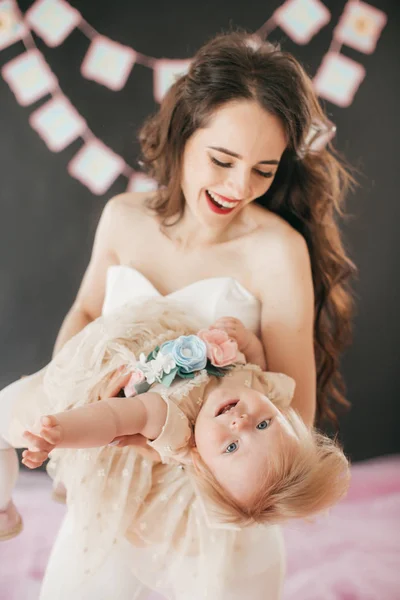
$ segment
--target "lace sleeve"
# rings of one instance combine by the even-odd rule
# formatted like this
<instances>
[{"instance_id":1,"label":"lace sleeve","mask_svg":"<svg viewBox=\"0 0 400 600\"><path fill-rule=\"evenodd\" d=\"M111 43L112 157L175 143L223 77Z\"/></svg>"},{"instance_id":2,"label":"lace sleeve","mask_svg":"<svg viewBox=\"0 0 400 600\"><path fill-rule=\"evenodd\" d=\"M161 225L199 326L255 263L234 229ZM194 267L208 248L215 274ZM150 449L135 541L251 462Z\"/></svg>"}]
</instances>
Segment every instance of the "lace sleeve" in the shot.
<instances>
[{"instance_id":1,"label":"lace sleeve","mask_svg":"<svg viewBox=\"0 0 400 600\"><path fill-rule=\"evenodd\" d=\"M164 394L161 395L167 405L167 416L166 421L160 434L155 440L148 442L148 445L157 451L160 456L163 463L178 462L182 462L177 455L185 455L192 437L192 430L188 419L181 409Z\"/></svg>"},{"instance_id":2,"label":"lace sleeve","mask_svg":"<svg viewBox=\"0 0 400 600\"><path fill-rule=\"evenodd\" d=\"M188 456L193 434L193 429L192 424L195 420L191 418L198 410L189 410L190 414L186 414L179 405L183 406L182 399L187 398L194 389L202 386L209 381L208 373L204 370L192 379L180 381L176 384L168 388L162 385L153 387L153 390L160 394L166 403L168 408L166 421L161 433L156 440L147 443L160 454L163 463L176 462L180 463L188 461ZM201 393L198 399L193 403L201 404Z\"/></svg>"}]
</instances>

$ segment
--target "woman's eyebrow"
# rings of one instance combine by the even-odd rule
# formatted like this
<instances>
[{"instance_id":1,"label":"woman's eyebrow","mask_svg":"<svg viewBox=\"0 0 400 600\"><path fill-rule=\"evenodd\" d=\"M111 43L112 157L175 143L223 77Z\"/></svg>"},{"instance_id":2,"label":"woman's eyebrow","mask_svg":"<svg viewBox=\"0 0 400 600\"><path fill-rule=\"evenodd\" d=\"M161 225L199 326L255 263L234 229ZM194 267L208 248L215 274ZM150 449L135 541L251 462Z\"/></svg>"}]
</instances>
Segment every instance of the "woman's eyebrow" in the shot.
<instances>
[{"instance_id":1,"label":"woman's eyebrow","mask_svg":"<svg viewBox=\"0 0 400 600\"><path fill-rule=\"evenodd\" d=\"M240 159L244 158L242 156L236 153L225 148L221 147L208 146L208 148L224 153L236 158ZM257 164L258 164L279 165L279 161L274 159L269 159L271 160L263 160L258 162Z\"/></svg>"}]
</instances>

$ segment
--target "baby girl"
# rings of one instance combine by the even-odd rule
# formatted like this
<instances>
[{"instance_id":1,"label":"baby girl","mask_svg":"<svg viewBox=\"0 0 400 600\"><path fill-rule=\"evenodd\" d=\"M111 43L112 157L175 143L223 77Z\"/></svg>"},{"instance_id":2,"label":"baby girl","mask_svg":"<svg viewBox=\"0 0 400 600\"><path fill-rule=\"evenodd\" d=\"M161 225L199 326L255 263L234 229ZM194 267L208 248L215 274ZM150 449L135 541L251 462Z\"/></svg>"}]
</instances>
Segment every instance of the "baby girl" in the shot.
<instances>
[{"instance_id":1,"label":"baby girl","mask_svg":"<svg viewBox=\"0 0 400 600\"><path fill-rule=\"evenodd\" d=\"M280 561L281 535L276 524L293 517L307 517L328 508L342 497L348 486L349 465L338 444L312 429L308 429L290 406L296 384L287 375L266 372L261 342L235 319L221 319L211 329L204 330L177 306L161 299L131 304L93 322L68 342L43 371L13 383L0 393L0 406L9 407L0 429L3 439L15 447L27 447L22 461L32 469L38 466L51 454L47 469L56 482L62 481L67 489L68 513L57 542L54 560L67 565L72 576L63 582L66 598L84 594L86 577L93 577L106 559L112 547L129 567L136 582L131 590L156 589L169 598L185 598L196 581L192 597L228 598L226 588L238 590L236 580L244 562L254 585L260 580L259 597L264 597L266 571ZM46 592L58 593L57 569L53 566L45 582ZM126 435L131 445L118 446Z\"/></svg>"},{"instance_id":2,"label":"baby girl","mask_svg":"<svg viewBox=\"0 0 400 600\"><path fill-rule=\"evenodd\" d=\"M270 523L282 520L290 516L306 516L326 508L342 495L346 487L347 460L337 446L327 438L316 432L308 430L290 407L295 385L292 379L283 374L262 372L265 362L261 342L235 318L221 319L209 329L171 339L152 349L148 357L142 352L139 361L132 352L119 368L108 372L92 390L83 406L73 408L69 398L68 410L43 416L34 431L23 433L30 448L23 453L23 463L30 468L39 467L55 448L93 448L116 444L122 436L137 436L132 440L143 447L144 441L157 452L163 463L180 464L187 467L206 497L212 497L220 519L242 525L252 521ZM254 364L243 364L249 359Z\"/></svg>"}]
</instances>

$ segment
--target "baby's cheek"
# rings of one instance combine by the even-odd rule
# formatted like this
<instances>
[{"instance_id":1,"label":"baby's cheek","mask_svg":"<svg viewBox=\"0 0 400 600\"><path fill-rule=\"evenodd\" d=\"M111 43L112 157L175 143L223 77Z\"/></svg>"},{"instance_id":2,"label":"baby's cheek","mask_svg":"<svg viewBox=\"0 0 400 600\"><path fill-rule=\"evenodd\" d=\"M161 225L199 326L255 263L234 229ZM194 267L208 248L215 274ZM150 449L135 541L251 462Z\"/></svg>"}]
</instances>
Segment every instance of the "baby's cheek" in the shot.
<instances>
[{"instance_id":1,"label":"baby's cheek","mask_svg":"<svg viewBox=\"0 0 400 600\"><path fill-rule=\"evenodd\" d=\"M196 446L198 447L202 447L203 443L207 442L206 441L207 435L207 428L205 423L204 425L203 419L199 418L198 418L195 424L193 438L194 436L194 441Z\"/></svg>"},{"instance_id":2,"label":"baby's cheek","mask_svg":"<svg viewBox=\"0 0 400 600\"><path fill-rule=\"evenodd\" d=\"M208 420L199 419L196 423L194 435L195 443L201 455L205 455L203 456L206 457L213 451L214 446L216 442L216 433L215 428L212 423Z\"/></svg>"}]
</instances>

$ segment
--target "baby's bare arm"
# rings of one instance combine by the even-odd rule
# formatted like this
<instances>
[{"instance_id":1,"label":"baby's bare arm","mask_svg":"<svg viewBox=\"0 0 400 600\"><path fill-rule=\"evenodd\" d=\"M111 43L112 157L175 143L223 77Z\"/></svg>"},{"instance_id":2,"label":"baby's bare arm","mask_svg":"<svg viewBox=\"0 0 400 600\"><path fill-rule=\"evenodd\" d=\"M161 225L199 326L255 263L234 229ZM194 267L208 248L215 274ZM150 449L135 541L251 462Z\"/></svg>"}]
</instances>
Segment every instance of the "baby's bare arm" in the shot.
<instances>
[{"instance_id":1,"label":"baby's bare arm","mask_svg":"<svg viewBox=\"0 0 400 600\"><path fill-rule=\"evenodd\" d=\"M106 445L119 436L135 434L140 434L149 439L155 439L160 434L166 419L167 408L165 403L159 395L151 392L130 398L108 398L86 406L56 414L55 416L61 428L61 439L57 447L75 447L80 448L94 447Z\"/></svg>"},{"instance_id":2,"label":"baby's bare arm","mask_svg":"<svg viewBox=\"0 0 400 600\"><path fill-rule=\"evenodd\" d=\"M86 406L73 409L51 415L51 422L46 422L47 416L42 419L42 426L38 435L26 431L26 438L29 442L32 452L36 449L42 451L47 449L49 442L53 447L68 448L84 448L97 447L109 444L117 437L126 435L139 434L149 439L155 439L160 434L167 415L167 406L158 393L147 392L138 396L130 398L110 398L96 402Z\"/></svg>"},{"instance_id":3,"label":"baby's bare arm","mask_svg":"<svg viewBox=\"0 0 400 600\"><path fill-rule=\"evenodd\" d=\"M241 349L241 350L246 357L247 362L260 366L263 371L267 370L267 365L264 351L262 343L260 339L251 331L247 330L248 334L247 345Z\"/></svg>"}]
</instances>

